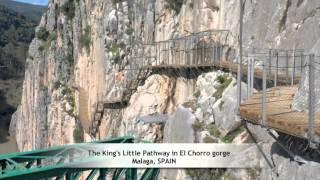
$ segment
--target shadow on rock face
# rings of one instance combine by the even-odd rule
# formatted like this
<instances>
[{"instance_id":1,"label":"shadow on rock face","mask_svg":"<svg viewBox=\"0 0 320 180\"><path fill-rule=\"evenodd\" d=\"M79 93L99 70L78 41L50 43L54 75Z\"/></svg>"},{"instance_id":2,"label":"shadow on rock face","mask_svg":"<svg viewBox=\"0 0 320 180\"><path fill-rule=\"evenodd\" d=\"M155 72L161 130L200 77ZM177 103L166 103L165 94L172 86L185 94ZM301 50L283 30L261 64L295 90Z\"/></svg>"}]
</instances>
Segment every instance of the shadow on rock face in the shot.
<instances>
[{"instance_id":1,"label":"shadow on rock face","mask_svg":"<svg viewBox=\"0 0 320 180\"><path fill-rule=\"evenodd\" d=\"M9 140L8 137L8 133L11 117L14 112L15 112L16 108L8 104L4 95L4 92L0 90L0 143L6 142Z\"/></svg>"},{"instance_id":2,"label":"shadow on rock face","mask_svg":"<svg viewBox=\"0 0 320 180\"><path fill-rule=\"evenodd\" d=\"M272 156L274 154L276 154L283 157L283 158L290 159L291 159L291 158L287 152L276 142L272 144L271 148L271 152Z\"/></svg>"},{"instance_id":3,"label":"shadow on rock face","mask_svg":"<svg viewBox=\"0 0 320 180\"><path fill-rule=\"evenodd\" d=\"M316 150L309 147L308 142L307 140L295 137L281 133L279 133L279 142L280 142L287 147L287 149L291 151L291 153L297 157L301 158L306 161L309 162L315 162L320 163L320 150L319 148ZM294 161L293 157L288 154L277 142L276 142L272 144L271 149L271 153L272 155L277 154L277 155L286 159L290 159L290 161Z\"/></svg>"}]
</instances>

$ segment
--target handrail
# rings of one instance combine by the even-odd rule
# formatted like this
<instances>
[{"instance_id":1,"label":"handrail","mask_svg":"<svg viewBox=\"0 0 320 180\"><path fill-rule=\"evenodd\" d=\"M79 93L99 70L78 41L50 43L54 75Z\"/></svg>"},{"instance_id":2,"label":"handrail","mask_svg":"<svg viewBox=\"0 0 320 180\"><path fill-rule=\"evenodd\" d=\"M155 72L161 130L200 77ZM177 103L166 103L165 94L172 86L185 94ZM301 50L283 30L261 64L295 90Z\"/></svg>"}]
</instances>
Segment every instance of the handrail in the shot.
<instances>
[{"instance_id":1,"label":"handrail","mask_svg":"<svg viewBox=\"0 0 320 180\"><path fill-rule=\"evenodd\" d=\"M74 177L71 179L78 179L80 176L86 179L91 179L97 176L97 172L102 179L113 172L106 168L73 168L82 164L95 161L92 159L85 155L86 153L87 146L93 143L150 143L131 136L125 136L123 137L113 138L105 140L93 142L59 146L46 149L15 153L0 155L0 179L42 179L53 178L62 179L70 177ZM128 171L133 171L130 173L113 175L114 177L130 179L132 177L138 177L137 170L136 168L124 169L118 169L115 170ZM152 178L159 176L155 173L147 175L146 173L150 171L149 169L145 169L145 174L148 176L142 176L147 178L154 177ZM75 152L79 152L83 154L76 155ZM88 174L84 174L85 170L90 172ZM158 171L158 169L154 169L152 170ZM143 179L141 176L139 179Z\"/></svg>"}]
</instances>

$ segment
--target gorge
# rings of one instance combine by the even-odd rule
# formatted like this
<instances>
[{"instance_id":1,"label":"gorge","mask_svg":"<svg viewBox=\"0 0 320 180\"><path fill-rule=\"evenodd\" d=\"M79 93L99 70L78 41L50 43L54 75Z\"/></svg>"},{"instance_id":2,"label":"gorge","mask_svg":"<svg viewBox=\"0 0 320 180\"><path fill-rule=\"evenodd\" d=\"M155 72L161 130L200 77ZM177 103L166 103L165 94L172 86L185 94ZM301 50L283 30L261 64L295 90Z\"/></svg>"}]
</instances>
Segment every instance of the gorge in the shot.
<instances>
[{"instance_id":1,"label":"gorge","mask_svg":"<svg viewBox=\"0 0 320 180\"><path fill-rule=\"evenodd\" d=\"M195 142L216 143L247 143L252 142L237 116L236 95L236 79L231 73L215 69L207 70L199 69L193 72L186 70L154 72L146 77L129 98L127 106L118 108L99 107L99 103L105 102L121 95L124 82L133 82L138 73L133 67L140 61L138 55L147 50L141 45L184 37L194 33L215 29L225 29L232 32L219 42L228 46L226 53L234 50L238 53L239 21L239 0L233 0L127 0L50 0L47 11L42 17L40 23L36 29L36 36L30 44L26 63L21 102L10 123L10 134L15 137L19 150L24 151L60 145L127 135L131 135L150 142L189 143ZM253 47L259 49L275 48L292 49L304 49L309 52L320 54L319 0L291 0L279 1L251 0L244 3L244 49L249 50ZM319 173L319 166L312 163L301 165L283 156L280 148L273 146L274 141L259 126L249 126L259 141L265 143L263 148L277 163L277 167L282 177L294 177L299 172L297 179L317 177ZM244 179L251 178L271 179L275 176L268 167L257 170L248 169L211 171L210 169L200 173L204 178L232 176ZM163 172L162 176L171 179L181 179L196 176L199 172L180 170ZM146 116L155 117L155 113L167 115L166 123L144 123L138 119ZM89 126L94 123L98 108L101 121L95 133L89 133ZM261 167L267 167L264 161L261 157ZM244 93L247 85L243 82L242 86ZM316 87L320 88L319 82ZM237 58L231 60L236 62ZM306 88L301 86L300 90Z\"/></svg>"}]
</instances>

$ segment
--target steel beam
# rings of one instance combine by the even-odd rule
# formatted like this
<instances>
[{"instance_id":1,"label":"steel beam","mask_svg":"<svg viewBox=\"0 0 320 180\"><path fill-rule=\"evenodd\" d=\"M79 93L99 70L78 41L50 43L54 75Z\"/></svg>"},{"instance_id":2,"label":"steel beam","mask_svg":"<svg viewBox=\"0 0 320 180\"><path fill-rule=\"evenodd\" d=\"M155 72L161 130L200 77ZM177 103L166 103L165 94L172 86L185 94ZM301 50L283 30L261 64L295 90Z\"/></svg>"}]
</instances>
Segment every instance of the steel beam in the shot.
<instances>
[{"instance_id":1,"label":"steel beam","mask_svg":"<svg viewBox=\"0 0 320 180\"><path fill-rule=\"evenodd\" d=\"M137 169L133 168L129 169L127 169L126 174L126 175L125 179L128 180L137 180Z\"/></svg>"}]
</instances>

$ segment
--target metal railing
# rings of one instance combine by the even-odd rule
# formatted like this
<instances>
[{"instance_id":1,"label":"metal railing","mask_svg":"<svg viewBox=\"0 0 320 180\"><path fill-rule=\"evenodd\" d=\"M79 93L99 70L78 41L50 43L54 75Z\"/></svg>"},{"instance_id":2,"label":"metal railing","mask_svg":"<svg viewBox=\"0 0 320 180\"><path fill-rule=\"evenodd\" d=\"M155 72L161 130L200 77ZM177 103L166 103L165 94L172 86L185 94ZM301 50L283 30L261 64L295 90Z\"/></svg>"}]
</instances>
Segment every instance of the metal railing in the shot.
<instances>
[{"instance_id":1,"label":"metal railing","mask_svg":"<svg viewBox=\"0 0 320 180\"><path fill-rule=\"evenodd\" d=\"M66 145L53 147L46 149L0 155L0 179L107 179L111 177L114 179L131 179L135 180L139 179L143 180L150 179L157 179L160 170L157 168L150 169L150 168L139 170L135 168L117 168L113 169L107 168L79 168L79 166L84 166L91 162L95 162L93 158L88 155L88 150L87 146L89 146L93 143L144 143L144 141L130 136L122 137L87 143L83 143L72 145Z\"/></svg>"},{"instance_id":2,"label":"metal railing","mask_svg":"<svg viewBox=\"0 0 320 180\"><path fill-rule=\"evenodd\" d=\"M208 30L177 38L156 42L149 44L142 44L141 42L133 44L135 51L129 61L124 67L125 82L121 83L122 92L122 96L134 80L138 78L137 76L140 70L154 67L159 67L178 68L182 67L221 66L221 62L227 60L232 61L235 57L236 51L227 45L231 38L233 38L231 32L227 30ZM115 98L107 100L111 102L121 100L121 96L109 94ZM117 84L116 77L112 79L113 84Z\"/></svg>"},{"instance_id":3,"label":"metal railing","mask_svg":"<svg viewBox=\"0 0 320 180\"><path fill-rule=\"evenodd\" d=\"M283 132L295 135L308 140L310 145L314 146L320 143L318 128L320 124L318 117L316 113L319 106L318 93L316 93L318 85L315 76L316 74L320 73L320 58L312 54L305 54L303 50L292 50L271 49L267 50L252 50L244 55L242 67L242 77L246 82L248 86L241 88L240 95L243 103L240 108L249 111L257 116L253 117L246 113L245 118L254 118L260 116L254 120L259 124L269 128L273 128ZM270 124L271 120L273 122L280 122L276 127ZM290 90L290 87L295 87L298 86L299 90L296 88ZM286 121L293 127L287 127Z\"/></svg>"},{"instance_id":4,"label":"metal railing","mask_svg":"<svg viewBox=\"0 0 320 180\"><path fill-rule=\"evenodd\" d=\"M184 67L193 66L212 66L219 63L221 60L235 59L235 50L231 48L228 44L229 38L232 37L230 31L226 30L210 30L196 33L187 36L161 41L156 42L149 44L144 45L143 50L144 63L143 66L150 66L156 67L158 66L173 67L186 66Z\"/></svg>"},{"instance_id":5,"label":"metal railing","mask_svg":"<svg viewBox=\"0 0 320 180\"><path fill-rule=\"evenodd\" d=\"M304 54L304 50L284 50L270 49L263 52L258 52L252 49L251 53L246 53L244 56L244 61L242 67L244 70L244 75L247 76L247 82L248 88L247 97L252 94L254 78L258 78L262 80L265 75L265 80L273 82L273 85L268 85L268 87L274 87L287 85L287 86L291 85L292 86L299 83L302 75L305 69L307 61L306 59L308 56Z\"/></svg>"}]
</instances>

